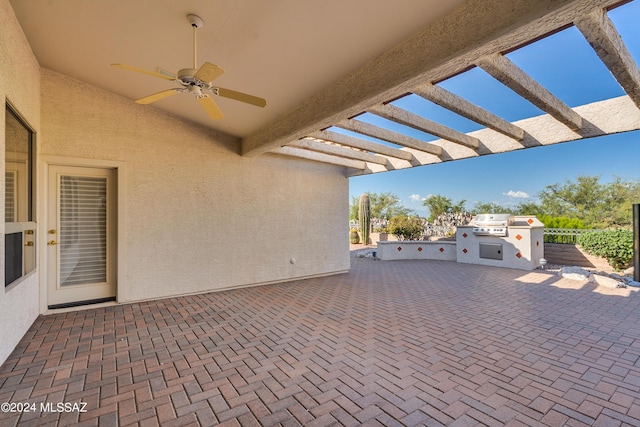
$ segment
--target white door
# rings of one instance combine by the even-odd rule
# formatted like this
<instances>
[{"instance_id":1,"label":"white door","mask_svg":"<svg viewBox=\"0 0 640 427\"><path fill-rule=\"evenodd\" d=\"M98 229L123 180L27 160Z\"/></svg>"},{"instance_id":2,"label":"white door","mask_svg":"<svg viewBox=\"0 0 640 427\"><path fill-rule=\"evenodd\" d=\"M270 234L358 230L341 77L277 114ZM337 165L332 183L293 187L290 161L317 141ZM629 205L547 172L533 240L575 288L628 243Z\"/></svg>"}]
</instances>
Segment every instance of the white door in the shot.
<instances>
[{"instance_id":1,"label":"white door","mask_svg":"<svg viewBox=\"0 0 640 427\"><path fill-rule=\"evenodd\" d=\"M49 186L47 247L48 289L48 308L56 308L88 304L115 300L117 271L116 258L116 220L117 216L116 195L116 169L88 168L50 165L48 178Z\"/></svg>"}]
</instances>

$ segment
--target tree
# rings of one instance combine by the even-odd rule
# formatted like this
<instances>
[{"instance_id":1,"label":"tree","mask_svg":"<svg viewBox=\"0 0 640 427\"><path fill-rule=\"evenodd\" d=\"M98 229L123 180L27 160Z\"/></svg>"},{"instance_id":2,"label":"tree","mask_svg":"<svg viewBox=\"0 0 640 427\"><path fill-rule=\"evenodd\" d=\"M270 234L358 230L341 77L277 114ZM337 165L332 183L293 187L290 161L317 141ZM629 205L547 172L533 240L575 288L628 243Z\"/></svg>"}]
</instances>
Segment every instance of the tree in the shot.
<instances>
[{"instance_id":1,"label":"tree","mask_svg":"<svg viewBox=\"0 0 640 427\"><path fill-rule=\"evenodd\" d=\"M605 200L606 191L604 187L599 181L600 177L596 176L578 176L575 183L566 179L564 185L557 184L549 185L539 194L539 198L546 214L553 216L566 216L579 218L591 222L596 222L607 207L602 204L607 202Z\"/></svg>"},{"instance_id":2,"label":"tree","mask_svg":"<svg viewBox=\"0 0 640 427\"><path fill-rule=\"evenodd\" d=\"M357 221L358 219L359 203L359 196L352 196L351 201L349 208L349 219L352 221Z\"/></svg>"},{"instance_id":3,"label":"tree","mask_svg":"<svg viewBox=\"0 0 640 427\"><path fill-rule=\"evenodd\" d=\"M369 193L371 218L386 220L388 220L396 216L407 216L412 213L411 209L406 208L400 204L400 199L393 193L388 192L386 193ZM358 220L358 214L359 196L353 196L351 200L350 209L350 220Z\"/></svg>"},{"instance_id":4,"label":"tree","mask_svg":"<svg viewBox=\"0 0 640 427\"><path fill-rule=\"evenodd\" d=\"M614 228L629 227L632 223L632 207L633 203L640 203L640 182L626 182L618 178L613 182L608 184L606 188L609 206L613 208L604 212L603 217L604 222L610 225L607 226Z\"/></svg>"},{"instance_id":5,"label":"tree","mask_svg":"<svg viewBox=\"0 0 640 427\"><path fill-rule=\"evenodd\" d=\"M512 209L499 205L493 202L476 202L476 203L471 213L475 214L490 213L511 213Z\"/></svg>"},{"instance_id":6,"label":"tree","mask_svg":"<svg viewBox=\"0 0 640 427\"><path fill-rule=\"evenodd\" d=\"M451 212L462 212L465 210L464 207L466 200L462 200L458 203L454 204L451 199L441 195L431 195L425 201L424 199L423 205L429 207L430 215L428 219L429 222L433 222L437 217L444 213Z\"/></svg>"},{"instance_id":7,"label":"tree","mask_svg":"<svg viewBox=\"0 0 640 427\"><path fill-rule=\"evenodd\" d=\"M566 180L563 184L548 185L539 195L541 210L547 215L554 217L568 217L580 219L589 228L611 228L630 227L632 220L631 203L640 200L640 182L626 182L617 177L613 182L606 184L600 183L600 176L578 176L575 181Z\"/></svg>"},{"instance_id":8,"label":"tree","mask_svg":"<svg viewBox=\"0 0 640 427\"><path fill-rule=\"evenodd\" d=\"M386 192L388 193L374 193L370 194L371 202L371 213L372 217L379 219L389 220L393 217L398 216L407 216L412 213L411 209L405 207L400 204L400 199L394 194Z\"/></svg>"},{"instance_id":9,"label":"tree","mask_svg":"<svg viewBox=\"0 0 640 427\"><path fill-rule=\"evenodd\" d=\"M520 202L515 208L512 212L516 215L534 215L539 217L545 214L540 205L534 202Z\"/></svg>"},{"instance_id":10,"label":"tree","mask_svg":"<svg viewBox=\"0 0 640 427\"><path fill-rule=\"evenodd\" d=\"M514 215L535 215L539 217L544 214L541 206L534 202L522 202L514 206L509 207L492 202L477 202L471 212L473 215L484 213L510 213Z\"/></svg>"}]
</instances>

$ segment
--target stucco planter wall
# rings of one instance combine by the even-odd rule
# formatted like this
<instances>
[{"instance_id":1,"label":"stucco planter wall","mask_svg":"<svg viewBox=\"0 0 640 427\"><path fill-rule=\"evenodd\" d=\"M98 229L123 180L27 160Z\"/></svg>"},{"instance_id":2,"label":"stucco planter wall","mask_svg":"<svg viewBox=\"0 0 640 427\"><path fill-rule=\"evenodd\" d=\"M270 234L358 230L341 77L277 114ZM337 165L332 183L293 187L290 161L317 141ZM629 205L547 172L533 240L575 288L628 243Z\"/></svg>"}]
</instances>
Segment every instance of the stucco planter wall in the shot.
<instances>
[{"instance_id":1,"label":"stucco planter wall","mask_svg":"<svg viewBox=\"0 0 640 427\"><path fill-rule=\"evenodd\" d=\"M416 259L417 260L435 260L456 261L456 242L450 241L389 241L387 242L379 241L377 246L378 248L378 258L385 260Z\"/></svg>"}]
</instances>

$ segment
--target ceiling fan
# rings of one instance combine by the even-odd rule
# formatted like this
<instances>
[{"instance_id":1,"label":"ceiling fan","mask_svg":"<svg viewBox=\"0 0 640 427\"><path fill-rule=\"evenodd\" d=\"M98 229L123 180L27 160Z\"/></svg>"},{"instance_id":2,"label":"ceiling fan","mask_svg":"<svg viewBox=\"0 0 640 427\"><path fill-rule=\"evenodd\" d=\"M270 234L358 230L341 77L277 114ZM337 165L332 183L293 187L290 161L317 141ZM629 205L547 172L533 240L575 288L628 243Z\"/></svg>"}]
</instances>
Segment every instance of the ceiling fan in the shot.
<instances>
[{"instance_id":1,"label":"ceiling fan","mask_svg":"<svg viewBox=\"0 0 640 427\"><path fill-rule=\"evenodd\" d=\"M260 107L266 107L266 100L252 95L212 85L212 81L221 76L225 72L222 68L207 61L201 67L197 68L196 47L196 31L204 25L203 21L198 15L190 14L186 16L193 29L193 68L186 68L174 73L158 68L156 72L123 64L111 64L112 66L153 76L179 83L181 87L166 90L135 100L139 104L149 104L179 93L188 92L194 96L212 120L217 120L223 118L223 113L207 91L214 95L239 101Z\"/></svg>"}]
</instances>

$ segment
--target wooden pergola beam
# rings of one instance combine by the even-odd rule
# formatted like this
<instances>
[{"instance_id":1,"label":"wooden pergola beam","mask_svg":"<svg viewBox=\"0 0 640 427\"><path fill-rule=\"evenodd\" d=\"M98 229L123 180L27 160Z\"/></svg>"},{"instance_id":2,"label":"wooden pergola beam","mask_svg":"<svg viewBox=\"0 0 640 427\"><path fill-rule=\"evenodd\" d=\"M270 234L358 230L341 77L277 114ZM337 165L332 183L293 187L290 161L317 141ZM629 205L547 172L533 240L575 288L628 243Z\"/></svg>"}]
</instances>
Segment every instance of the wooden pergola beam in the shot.
<instances>
[{"instance_id":1,"label":"wooden pergola beam","mask_svg":"<svg viewBox=\"0 0 640 427\"><path fill-rule=\"evenodd\" d=\"M366 163L363 161L350 159L312 151L301 148L285 146L273 151L273 153L285 155L320 162L362 170L366 170Z\"/></svg>"},{"instance_id":2,"label":"wooden pergola beam","mask_svg":"<svg viewBox=\"0 0 640 427\"><path fill-rule=\"evenodd\" d=\"M386 167L389 162L387 158L359 150L355 149L331 144L310 139L302 139L289 145L289 146L296 147L341 157L364 161L372 163L380 164Z\"/></svg>"},{"instance_id":3,"label":"wooden pergola beam","mask_svg":"<svg viewBox=\"0 0 640 427\"><path fill-rule=\"evenodd\" d=\"M411 162L414 156L409 152L374 142L369 141L335 132L325 130L311 133L309 136L315 138L340 144L380 154L404 160Z\"/></svg>"},{"instance_id":4,"label":"wooden pergola beam","mask_svg":"<svg viewBox=\"0 0 640 427\"><path fill-rule=\"evenodd\" d=\"M443 125L430 120L390 104L378 104L368 109L369 112L390 120L439 137L446 140L475 149L479 147L480 143L478 139L467 135Z\"/></svg>"},{"instance_id":5,"label":"wooden pergola beam","mask_svg":"<svg viewBox=\"0 0 640 427\"><path fill-rule=\"evenodd\" d=\"M610 71L618 82L636 105L640 108L640 72L635 62L621 38L614 25L608 17L604 9L596 9L591 13L575 21L575 25L581 32L605 65Z\"/></svg>"},{"instance_id":6,"label":"wooden pergola beam","mask_svg":"<svg viewBox=\"0 0 640 427\"><path fill-rule=\"evenodd\" d=\"M560 122L564 124L574 131L581 129L583 125L581 117L567 105L505 57L499 53L495 53L478 59L476 64L489 74L506 86L537 107L546 112Z\"/></svg>"},{"instance_id":7,"label":"wooden pergola beam","mask_svg":"<svg viewBox=\"0 0 640 427\"><path fill-rule=\"evenodd\" d=\"M338 127L358 133L366 135L392 143L398 145L414 149L438 156L442 155L442 147L429 143L392 131L367 123L357 120L351 119L347 119L336 123Z\"/></svg>"},{"instance_id":8,"label":"wooden pergola beam","mask_svg":"<svg viewBox=\"0 0 640 427\"><path fill-rule=\"evenodd\" d=\"M445 89L430 83L425 83L416 87L412 92L430 101L471 120L519 141L524 138L524 130L488 111Z\"/></svg>"}]
</instances>

